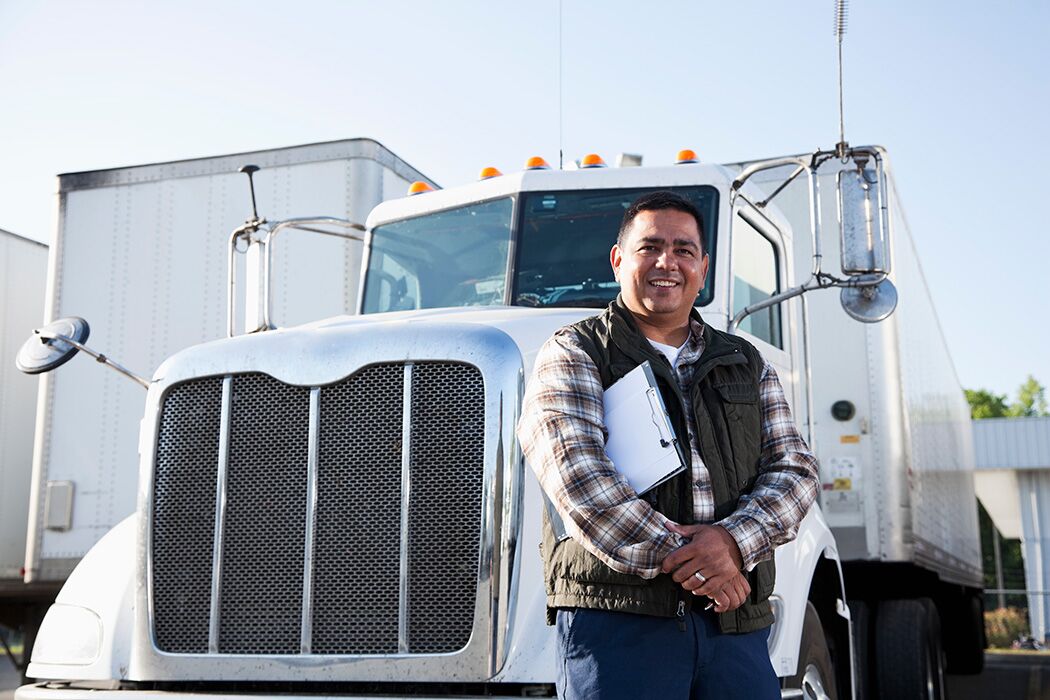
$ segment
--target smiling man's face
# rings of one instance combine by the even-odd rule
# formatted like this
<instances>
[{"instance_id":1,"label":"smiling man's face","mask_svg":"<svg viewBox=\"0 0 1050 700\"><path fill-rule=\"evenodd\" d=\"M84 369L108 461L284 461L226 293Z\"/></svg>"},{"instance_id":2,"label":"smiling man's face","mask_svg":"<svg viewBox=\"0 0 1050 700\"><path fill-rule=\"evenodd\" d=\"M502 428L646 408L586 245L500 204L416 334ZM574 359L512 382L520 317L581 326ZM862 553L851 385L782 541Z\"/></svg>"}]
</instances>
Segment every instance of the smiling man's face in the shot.
<instances>
[{"instance_id":1,"label":"smiling man's face","mask_svg":"<svg viewBox=\"0 0 1050 700\"><path fill-rule=\"evenodd\" d=\"M614 245L611 252L611 262L616 278L620 284L624 303L633 314L648 325L665 328L684 327L706 277L708 258L702 249L701 236L696 219L688 213L674 209L643 210L633 219L623 237L622 245Z\"/></svg>"}]
</instances>

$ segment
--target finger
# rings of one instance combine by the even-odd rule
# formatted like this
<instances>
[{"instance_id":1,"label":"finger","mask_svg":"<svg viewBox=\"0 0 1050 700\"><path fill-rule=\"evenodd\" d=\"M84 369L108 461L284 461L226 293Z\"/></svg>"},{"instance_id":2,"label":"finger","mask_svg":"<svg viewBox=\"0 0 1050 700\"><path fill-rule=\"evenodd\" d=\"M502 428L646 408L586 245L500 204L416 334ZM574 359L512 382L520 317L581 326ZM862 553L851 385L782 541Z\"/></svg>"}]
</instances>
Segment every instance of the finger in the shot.
<instances>
[{"instance_id":1,"label":"finger","mask_svg":"<svg viewBox=\"0 0 1050 700\"><path fill-rule=\"evenodd\" d=\"M675 550L665 558L662 564L662 570L666 573L673 571L681 567L696 556L696 552L692 550L688 544ZM694 571L701 568L701 563L698 563L689 570L690 575Z\"/></svg>"},{"instance_id":2,"label":"finger","mask_svg":"<svg viewBox=\"0 0 1050 700\"><path fill-rule=\"evenodd\" d=\"M665 524L667 529L680 535L687 537L691 537L703 527L699 525L682 525L668 520Z\"/></svg>"},{"instance_id":3,"label":"finger","mask_svg":"<svg viewBox=\"0 0 1050 700\"><path fill-rule=\"evenodd\" d=\"M681 584L685 582L690 578L693 577L698 570L702 570L700 564L694 559L690 559L685 562L672 573L672 577L675 582Z\"/></svg>"},{"instance_id":4,"label":"finger","mask_svg":"<svg viewBox=\"0 0 1050 700\"><path fill-rule=\"evenodd\" d=\"M730 578L726 576L710 576L695 592L701 595L705 595L712 597L720 592L726 585L729 582Z\"/></svg>"},{"instance_id":5,"label":"finger","mask_svg":"<svg viewBox=\"0 0 1050 700\"><path fill-rule=\"evenodd\" d=\"M725 589L728 599L727 610L732 610L738 608L744 601L743 590L735 580Z\"/></svg>"},{"instance_id":6,"label":"finger","mask_svg":"<svg viewBox=\"0 0 1050 700\"><path fill-rule=\"evenodd\" d=\"M681 586L688 591L692 591L700 587L706 580L700 572L696 572L681 582Z\"/></svg>"}]
</instances>

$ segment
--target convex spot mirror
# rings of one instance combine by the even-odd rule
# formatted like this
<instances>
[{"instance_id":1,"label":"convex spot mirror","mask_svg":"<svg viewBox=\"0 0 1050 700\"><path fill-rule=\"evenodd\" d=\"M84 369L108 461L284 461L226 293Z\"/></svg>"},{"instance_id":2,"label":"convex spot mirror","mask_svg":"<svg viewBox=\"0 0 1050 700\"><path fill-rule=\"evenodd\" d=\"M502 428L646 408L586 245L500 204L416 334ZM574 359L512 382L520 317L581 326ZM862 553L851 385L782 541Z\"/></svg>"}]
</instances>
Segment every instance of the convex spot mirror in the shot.
<instances>
[{"instance_id":1,"label":"convex spot mirror","mask_svg":"<svg viewBox=\"0 0 1050 700\"><path fill-rule=\"evenodd\" d=\"M78 317L68 317L56 320L34 331L28 340L23 344L16 357L16 367L21 371L28 374L46 373L68 362L78 351L77 346L55 337L62 336L82 344L88 339L90 329L86 320Z\"/></svg>"},{"instance_id":2,"label":"convex spot mirror","mask_svg":"<svg viewBox=\"0 0 1050 700\"><path fill-rule=\"evenodd\" d=\"M890 255L888 239L888 221L886 184L880 168L863 167L852 162L851 166L838 172L837 179L838 209L841 243L841 265L843 273L849 276L884 274L890 273Z\"/></svg>"}]
</instances>

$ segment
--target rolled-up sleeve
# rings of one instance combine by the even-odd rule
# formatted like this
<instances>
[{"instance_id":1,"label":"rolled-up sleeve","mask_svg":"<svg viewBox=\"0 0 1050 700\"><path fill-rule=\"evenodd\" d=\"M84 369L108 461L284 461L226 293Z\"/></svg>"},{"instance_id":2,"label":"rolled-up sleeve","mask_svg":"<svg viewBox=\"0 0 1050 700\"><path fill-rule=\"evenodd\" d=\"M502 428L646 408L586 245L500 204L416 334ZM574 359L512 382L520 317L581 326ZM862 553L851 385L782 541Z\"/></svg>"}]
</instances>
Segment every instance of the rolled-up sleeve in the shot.
<instances>
[{"instance_id":1,"label":"rolled-up sleeve","mask_svg":"<svg viewBox=\"0 0 1050 700\"><path fill-rule=\"evenodd\" d=\"M751 492L740 497L737 509L718 523L732 535L740 550L745 568L751 568L757 563L771 557L775 548L795 538L801 521L816 498L819 486L816 459L799 433L792 416L775 369L766 361L760 382L761 425L761 454L757 477Z\"/></svg>"},{"instance_id":2,"label":"rolled-up sleeve","mask_svg":"<svg viewBox=\"0 0 1050 700\"><path fill-rule=\"evenodd\" d=\"M663 559L682 542L665 528L666 519L638 496L617 471L605 452L603 389L598 371L591 359L569 331L561 330L546 342L537 355L532 376L527 386L517 433L524 454L545 492L564 522L567 533L614 570L648 579L658 575Z\"/></svg>"}]
</instances>

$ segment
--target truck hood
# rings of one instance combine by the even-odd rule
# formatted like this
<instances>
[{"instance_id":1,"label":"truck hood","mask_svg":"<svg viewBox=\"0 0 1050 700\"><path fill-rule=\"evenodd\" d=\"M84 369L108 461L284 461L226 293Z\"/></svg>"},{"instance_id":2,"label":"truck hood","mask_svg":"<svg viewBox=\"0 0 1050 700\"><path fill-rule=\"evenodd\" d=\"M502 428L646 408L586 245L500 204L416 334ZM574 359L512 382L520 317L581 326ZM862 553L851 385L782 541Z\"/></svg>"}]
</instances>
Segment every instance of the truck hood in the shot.
<instances>
[{"instance_id":1,"label":"truck hood","mask_svg":"<svg viewBox=\"0 0 1050 700\"><path fill-rule=\"evenodd\" d=\"M419 348L427 346L427 339L440 335L445 344L458 337L464 345L476 343L479 335L492 336L495 330L518 348L527 377L540 347L557 329L598 313L593 309L493 306L489 307L462 307L334 317L294 327L218 340L191 347L172 356L157 369L153 382L167 385L184 378L214 375L251 370L264 372L286 383L305 386L323 385L338 380L359 366L345 366L350 355L373 356L378 348L385 360L420 360ZM708 318L704 321L720 326L718 314Z\"/></svg>"}]
</instances>

